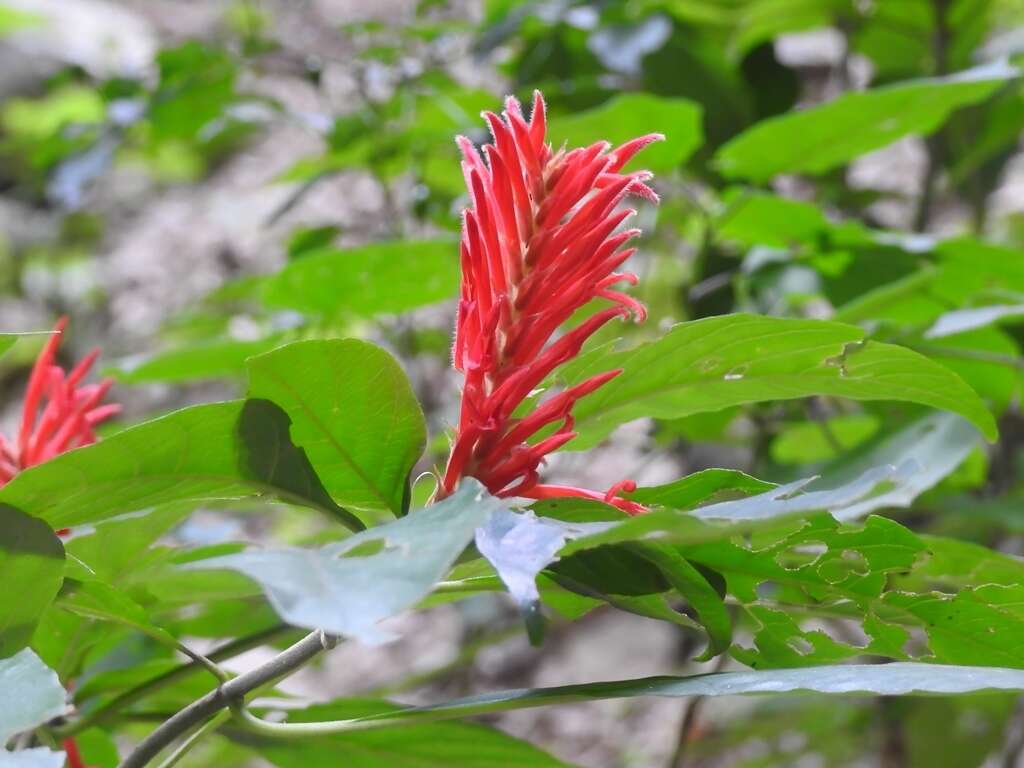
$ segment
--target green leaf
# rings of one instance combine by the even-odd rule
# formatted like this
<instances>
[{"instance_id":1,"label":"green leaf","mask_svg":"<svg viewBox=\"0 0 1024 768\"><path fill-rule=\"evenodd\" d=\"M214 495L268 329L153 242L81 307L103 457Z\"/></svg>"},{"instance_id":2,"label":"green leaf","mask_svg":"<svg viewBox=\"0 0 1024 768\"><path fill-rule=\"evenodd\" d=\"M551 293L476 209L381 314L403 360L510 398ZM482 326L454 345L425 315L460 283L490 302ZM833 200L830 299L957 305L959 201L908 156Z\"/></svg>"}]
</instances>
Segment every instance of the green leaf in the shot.
<instances>
[{"instance_id":1,"label":"green leaf","mask_svg":"<svg viewBox=\"0 0 1024 768\"><path fill-rule=\"evenodd\" d=\"M198 344L155 354L122 359L113 366L106 369L105 373L124 383L131 384L146 382L182 382L215 378L238 377L244 375L246 360L252 356L268 352L283 343L279 335L270 338L254 341L221 340Z\"/></svg>"},{"instance_id":2,"label":"green leaf","mask_svg":"<svg viewBox=\"0 0 1024 768\"><path fill-rule=\"evenodd\" d=\"M732 46L739 58L760 44L778 37L782 34L830 26L834 14L847 8L846 0L753 0L738 9Z\"/></svg>"},{"instance_id":3,"label":"green leaf","mask_svg":"<svg viewBox=\"0 0 1024 768\"><path fill-rule=\"evenodd\" d=\"M685 513L672 509L662 509L636 516L605 523L576 524L585 533L570 540L560 553L563 557L587 549L629 541L659 541L692 544L718 541L776 524L781 520L796 518L817 512L827 511L835 515L842 515L845 508L871 498L883 490L890 491L912 474L913 466L897 469L890 466L871 469L847 484L825 490L806 490L815 478L809 478L778 486L762 494L710 504ZM715 521L727 521L733 524L724 528Z\"/></svg>"},{"instance_id":4,"label":"green leaf","mask_svg":"<svg viewBox=\"0 0 1024 768\"><path fill-rule=\"evenodd\" d=\"M717 236L727 241L734 241L747 246L761 245L779 248L789 248L795 243L812 243L822 237L832 226L818 207L809 203L785 198L757 191L732 187L723 194L724 210L717 219L715 229Z\"/></svg>"},{"instance_id":5,"label":"green leaf","mask_svg":"<svg viewBox=\"0 0 1024 768\"><path fill-rule=\"evenodd\" d=\"M904 347L864 340L864 332L857 327L822 321L735 314L681 323L659 340L616 353L601 347L581 357L566 375L577 382L594 373L621 368L623 373L578 403L574 411L579 437L573 448L590 447L620 424L640 417L675 418L745 403L825 395L862 400L892 400L916 403L957 413L972 421L991 440L997 436L996 422L976 393L949 369Z\"/></svg>"},{"instance_id":6,"label":"green leaf","mask_svg":"<svg viewBox=\"0 0 1024 768\"><path fill-rule=\"evenodd\" d=\"M687 476L668 484L651 487L641 487L631 494L627 494L628 498L646 505L655 505L680 510L688 510L703 504L743 497L771 490L774 484L760 480L737 470L717 469L708 469Z\"/></svg>"},{"instance_id":7,"label":"green leaf","mask_svg":"<svg viewBox=\"0 0 1024 768\"><path fill-rule=\"evenodd\" d=\"M249 361L250 395L275 401L291 417L291 439L303 449L332 497L345 506L360 510L404 514L408 504L408 480L410 471L422 453L426 442L426 424L411 386L400 366L386 351L368 343L352 339L304 341L290 344Z\"/></svg>"},{"instance_id":8,"label":"green leaf","mask_svg":"<svg viewBox=\"0 0 1024 768\"><path fill-rule=\"evenodd\" d=\"M37 331L35 332L13 333L0 333L0 356L2 356L14 346L20 338L27 337L44 337L53 335L53 331Z\"/></svg>"},{"instance_id":9,"label":"green leaf","mask_svg":"<svg viewBox=\"0 0 1024 768\"><path fill-rule=\"evenodd\" d=\"M0 593L0 658L8 657L25 647L30 641L39 619L55 597L63 580L65 564L63 547L59 539L45 523L5 504L0 504L0 572L4 589Z\"/></svg>"},{"instance_id":10,"label":"green leaf","mask_svg":"<svg viewBox=\"0 0 1024 768\"><path fill-rule=\"evenodd\" d=\"M667 140L646 147L633 164L657 173L670 171L686 161L702 143L701 106L685 99L669 99L641 93L627 93L615 97L595 108L567 117L554 117L549 120L550 141L556 149L564 142L571 146L588 146L598 139L607 140L615 146L650 132L664 133Z\"/></svg>"},{"instance_id":11,"label":"green leaf","mask_svg":"<svg viewBox=\"0 0 1024 768\"><path fill-rule=\"evenodd\" d=\"M944 77L910 81L862 92L849 92L824 105L764 120L725 144L714 156L718 166L727 177L745 177L761 183L780 173L821 173L910 134L927 135L940 127L953 110L985 100L1006 82L1020 75L1017 70L1000 62Z\"/></svg>"},{"instance_id":12,"label":"green leaf","mask_svg":"<svg viewBox=\"0 0 1024 768\"><path fill-rule=\"evenodd\" d=\"M441 502L397 520L315 550L297 548L256 550L202 560L183 566L190 569L229 569L239 571L260 584L274 608L290 624L358 638L373 643L389 638L376 624L414 605L429 593L473 539L474 531L494 512L503 508L503 502L490 496L477 481L466 479L455 494Z\"/></svg>"},{"instance_id":13,"label":"green leaf","mask_svg":"<svg viewBox=\"0 0 1024 768\"><path fill-rule=\"evenodd\" d=\"M303 453L288 440L289 416L268 400L250 400L196 406L126 429L96 444L70 452L25 471L0 490L0 503L30 511L56 529L95 522L175 501L209 502L273 494L287 501L320 509L351 526L362 527L360 522L330 499Z\"/></svg>"},{"instance_id":14,"label":"green leaf","mask_svg":"<svg viewBox=\"0 0 1024 768\"><path fill-rule=\"evenodd\" d=\"M266 281L262 298L267 305L326 315L349 314L364 317L399 313L454 297L458 292L459 278L458 245L455 241L442 239L425 241L398 241L372 244L344 250L325 249L312 252L292 262Z\"/></svg>"},{"instance_id":15,"label":"green leaf","mask_svg":"<svg viewBox=\"0 0 1024 768\"><path fill-rule=\"evenodd\" d=\"M81 617L117 624L136 630L172 648L177 647L177 642L171 634L152 623L144 608L125 594L100 581L74 582L70 578L65 584L65 590L56 603L57 607Z\"/></svg>"},{"instance_id":16,"label":"green leaf","mask_svg":"<svg viewBox=\"0 0 1024 768\"><path fill-rule=\"evenodd\" d=\"M929 648L937 660L955 663L1002 664L1024 668L1024 655L1020 652L1024 643L1024 586L985 585L964 590L953 596L937 592L915 594L899 591L889 592L883 596L881 611L889 609L912 616L926 628Z\"/></svg>"},{"instance_id":17,"label":"green leaf","mask_svg":"<svg viewBox=\"0 0 1024 768\"><path fill-rule=\"evenodd\" d=\"M891 575L909 571L926 552L924 543L905 528L883 518L870 517L862 528L839 524L826 514L803 521L797 529L780 537L773 533L768 541L753 540L749 545L733 540L681 546L680 553L692 562L714 570L725 578L728 590L760 626L754 633L755 649L736 647L732 654L750 666L799 666L840 660L862 652L905 657L899 649L908 638L901 623L921 623L916 615L891 618L881 626L890 633L899 633L900 642L881 644L873 640L864 649L835 641L822 629L803 630L793 617L793 607L803 605L827 615L830 608L850 609L841 614L864 621L876 615L885 599L893 593L887 591ZM873 638L876 633L865 623L865 632ZM788 607L786 612L771 607L775 604Z\"/></svg>"},{"instance_id":18,"label":"green leaf","mask_svg":"<svg viewBox=\"0 0 1024 768\"><path fill-rule=\"evenodd\" d=\"M848 664L759 671L724 672L681 677L655 677L544 688L509 690L454 700L440 704L394 710L355 718L349 722L351 731L367 728L393 726L474 716L483 714L588 701L652 696L672 698L709 697L760 694L812 693L896 696L975 693L983 691L1024 691L1024 669L897 662L886 664Z\"/></svg>"},{"instance_id":19,"label":"green leaf","mask_svg":"<svg viewBox=\"0 0 1024 768\"><path fill-rule=\"evenodd\" d=\"M782 426L771 445L771 457L774 462L784 465L813 464L837 457L838 453L844 453L859 446L876 434L881 426L880 419L870 413L835 416L827 419L797 422Z\"/></svg>"},{"instance_id":20,"label":"green leaf","mask_svg":"<svg viewBox=\"0 0 1024 768\"><path fill-rule=\"evenodd\" d=\"M66 693L55 672L47 667L33 651L26 648L10 658L0 660L0 690L3 694L0 698L0 763L6 768L61 768L64 764L64 754L52 752L44 748L24 750L12 753L6 751L3 746L16 734L34 729L52 719L67 714Z\"/></svg>"},{"instance_id":21,"label":"green leaf","mask_svg":"<svg viewBox=\"0 0 1024 768\"><path fill-rule=\"evenodd\" d=\"M408 726L387 731L367 731L303 739L299 741L282 741L239 732L232 737L252 749L257 755L281 768L306 768L323 765L343 765L347 768L449 768L455 766L462 768L559 768L567 765L530 744L483 725L451 722ZM401 712L401 707L385 702L360 699L350 699L288 712L288 723L351 719L370 716L386 716L389 712Z\"/></svg>"},{"instance_id":22,"label":"green leaf","mask_svg":"<svg viewBox=\"0 0 1024 768\"><path fill-rule=\"evenodd\" d=\"M28 12L19 8L14 8L4 4L0 4L0 38L22 29L42 26L47 23L47 16Z\"/></svg>"},{"instance_id":23,"label":"green leaf","mask_svg":"<svg viewBox=\"0 0 1024 768\"><path fill-rule=\"evenodd\" d=\"M697 614L708 635L709 641L704 653L697 659L701 661L710 659L726 650L731 643L733 627L731 618L722 595L718 593L701 572L670 546L649 544L633 544L631 549L656 566L676 591L684 597Z\"/></svg>"},{"instance_id":24,"label":"green leaf","mask_svg":"<svg viewBox=\"0 0 1024 768\"><path fill-rule=\"evenodd\" d=\"M75 535L64 544L67 554L87 569L90 577L118 586L124 580L130 580L152 563L163 561L167 555L161 547L153 546L158 540L192 513L193 505L186 502L160 506L142 516L130 515L100 523L85 529L76 530Z\"/></svg>"}]
</instances>

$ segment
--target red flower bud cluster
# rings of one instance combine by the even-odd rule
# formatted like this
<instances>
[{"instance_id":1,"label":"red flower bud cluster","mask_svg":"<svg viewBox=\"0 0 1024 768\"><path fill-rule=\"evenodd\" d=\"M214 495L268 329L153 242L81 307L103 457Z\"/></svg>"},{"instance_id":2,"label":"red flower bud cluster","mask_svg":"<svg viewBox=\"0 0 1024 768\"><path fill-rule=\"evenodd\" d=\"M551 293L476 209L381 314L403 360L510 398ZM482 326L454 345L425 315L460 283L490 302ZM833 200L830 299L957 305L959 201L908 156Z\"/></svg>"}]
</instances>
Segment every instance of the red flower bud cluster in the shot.
<instances>
[{"instance_id":1,"label":"red flower bud cluster","mask_svg":"<svg viewBox=\"0 0 1024 768\"><path fill-rule=\"evenodd\" d=\"M462 477L475 476L495 495L532 498L579 497L602 500L634 515L645 508L618 495L636 487L631 481L620 482L604 493L568 486L541 484L538 470L546 455L574 439L572 406L622 372L610 370L546 398L526 414L524 404L553 371L578 355L587 339L614 318L646 318L643 305L614 286L638 282L635 274L617 271L636 249L624 247L640 230L619 228L635 211L618 207L629 194L657 202L657 196L645 183L652 175L645 171L622 173L622 168L640 149L664 137L653 133L613 148L605 141L582 148L554 150L546 141L545 105L537 91L529 122L515 99L508 98L503 116L485 112L494 142L483 147L486 161L466 137L456 139L464 156L462 166L472 205L465 213L461 249L462 280L453 356L455 368L465 375L461 415L439 496L451 494ZM559 336L559 329L581 308L597 298L612 303Z\"/></svg>"},{"instance_id":2,"label":"red flower bud cluster","mask_svg":"<svg viewBox=\"0 0 1024 768\"><path fill-rule=\"evenodd\" d=\"M54 361L68 319L61 318L36 361L28 382L20 425L15 438L9 439L0 434L0 488L23 469L42 463L65 451L96 442L94 427L120 411L120 405L101 404L113 382L109 379L96 384L82 385L83 381L100 353L95 349L68 373Z\"/></svg>"}]
</instances>

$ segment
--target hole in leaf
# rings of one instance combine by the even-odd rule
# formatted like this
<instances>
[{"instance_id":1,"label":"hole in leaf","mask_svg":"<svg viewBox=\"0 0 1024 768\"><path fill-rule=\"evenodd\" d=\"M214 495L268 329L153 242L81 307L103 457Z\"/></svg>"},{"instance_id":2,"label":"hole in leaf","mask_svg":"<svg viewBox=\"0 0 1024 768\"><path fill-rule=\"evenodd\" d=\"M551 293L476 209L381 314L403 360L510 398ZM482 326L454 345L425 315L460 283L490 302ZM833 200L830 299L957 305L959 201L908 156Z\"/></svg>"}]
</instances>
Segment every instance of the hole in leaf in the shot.
<instances>
[{"instance_id":1,"label":"hole in leaf","mask_svg":"<svg viewBox=\"0 0 1024 768\"><path fill-rule=\"evenodd\" d=\"M756 593L759 600L771 601L775 599L779 590L778 584L776 582L768 580L759 583L756 587Z\"/></svg>"},{"instance_id":2,"label":"hole in leaf","mask_svg":"<svg viewBox=\"0 0 1024 768\"><path fill-rule=\"evenodd\" d=\"M383 538L379 538L366 541L343 553L341 556L346 558L355 557L368 557L379 554L387 548L387 541Z\"/></svg>"},{"instance_id":3,"label":"hole in leaf","mask_svg":"<svg viewBox=\"0 0 1024 768\"><path fill-rule=\"evenodd\" d=\"M800 636L793 636L787 639L786 644L795 652L803 656L811 655L815 649L812 643L805 638Z\"/></svg>"}]
</instances>

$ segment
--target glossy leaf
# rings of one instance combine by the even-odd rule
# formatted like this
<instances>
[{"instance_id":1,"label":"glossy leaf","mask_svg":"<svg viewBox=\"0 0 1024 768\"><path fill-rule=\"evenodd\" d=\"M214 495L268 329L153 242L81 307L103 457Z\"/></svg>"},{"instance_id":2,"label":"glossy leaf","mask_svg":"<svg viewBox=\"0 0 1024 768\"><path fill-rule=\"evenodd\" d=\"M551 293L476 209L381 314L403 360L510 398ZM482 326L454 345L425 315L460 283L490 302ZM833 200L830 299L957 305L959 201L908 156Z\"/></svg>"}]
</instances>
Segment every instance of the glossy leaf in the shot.
<instances>
[{"instance_id":1,"label":"glossy leaf","mask_svg":"<svg viewBox=\"0 0 1024 768\"><path fill-rule=\"evenodd\" d=\"M359 340L319 340L293 343L249 361L250 396L270 399L286 411L291 420L291 439L303 449L331 496L344 506L359 510L403 514L408 505L409 473L423 451L426 439L426 426L418 402L401 367L385 350Z\"/></svg>"},{"instance_id":2,"label":"glossy leaf","mask_svg":"<svg viewBox=\"0 0 1024 768\"><path fill-rule=\"evenodd\" d=\"M291 503L315 507L353 526L362 525L349 513L339 507L330 499L303 453L288 440L288 415L268 401L253 400L194 406L125 430L94 445L73 451L24 472L0 490L0 503L31 512L57 529L100 521L174 501L206 502L272 494Z\"/></svg>"},{"instance_id":3,"label":"glossy leaf","mask_svg":"<svg viewBox=\"0 0 1024 768\"><path fill-rule=\"evenodd\" d=\"M763 183L779 173L821 173L910 134L927 135L941 126L953 110L983 101L1008 81L1019 76L1018 71L1004 64L996 63L944 77L905 82L861 92L849 92L824 105L764 120L728 142L716 154L717 166L728 177L744 177Z\"/></svg>"},{"instance_id":4,"label":"glossy leaf","mask_svg":"<svg viewBox=\"0 0 1024 768\"><path fill-rule=\"evenodd\" d=\"M679 324L660 339L618 353L599 348L580 359L569 376L577 382L598 371L622 368L624 373L578 403L574 411L580 438L572 445L576 450L591 445L622 423L641 417L676 418L745 403L823 395L863 400L892 400L916 403L950 411L968 418L991 440L997 435L994 419L978 396L952 371L907 348L865 340L862 329L831 322L735 314Z\"/></svg>"}]
</instances>

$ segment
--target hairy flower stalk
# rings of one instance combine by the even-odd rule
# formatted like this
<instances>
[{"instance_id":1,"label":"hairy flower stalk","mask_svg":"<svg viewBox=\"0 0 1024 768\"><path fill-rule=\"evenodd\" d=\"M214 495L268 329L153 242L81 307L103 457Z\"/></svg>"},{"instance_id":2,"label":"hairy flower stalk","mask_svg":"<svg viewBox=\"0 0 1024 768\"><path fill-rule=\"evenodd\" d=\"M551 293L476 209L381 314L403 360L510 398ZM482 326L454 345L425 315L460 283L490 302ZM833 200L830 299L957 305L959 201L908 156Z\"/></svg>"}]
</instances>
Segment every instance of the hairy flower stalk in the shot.
<instances>
[{"instance_id":1,"label":"hairy flower stalk","mask_svg":"<svg viewBox=\"0 0 1024 768\"><path fill-rule=\"evenodd\" d=\"M535 91L531 118L527 122L516 99L508 98L503 116L485 112L494 140L483 148L486 161L466 137L456 139L464 156L462 166L472 205L465 211L461 249L462 284L453 354L455 368L465 375L460 420L438 496L451 494L462 477L476 477L495 495L532 498L579 497L605 501L632 515L645 508L619 496L636 488L632 481L622 481L603 493L570 486L541 484L538 470L546 455L573 440L573 404L622 372L609 370L551 396L525 414L520 407L555 369L577 356L586 340L614 318L645 319L644 306L614 286L637 283L635 274L616 271L636 250L625 246L640 230L617 230L636 211L617 207L629 194L657 202L657 196L645 183L652 175L648 172L621 173L621 169L640 149L664 137L656 133L642 136L613 149L606 141L583 148L554 150L546 141L545 107L541 94ZM570 316L596 298L611 304L560 336L557 332Z\"/></svg>"},{"instance_id":2,"label":"hairy flower stalk","mask_svg":"<svg viewBox=\"0 0 1024 768\"><path fill-rule=\"evenodd\" d=\"M95 349L67 373L56 362L56 354L68 319L62 317L37 359L30 376L26 391L20 425L15 436L11 440L0 434L0 488L22 470L46 461L63 452L96 442L95 426L121 411L119 405L101 404L113 382L109 379L96 384L82 385L83 381L100 353Z\"/></svg>"}]
</instances>

